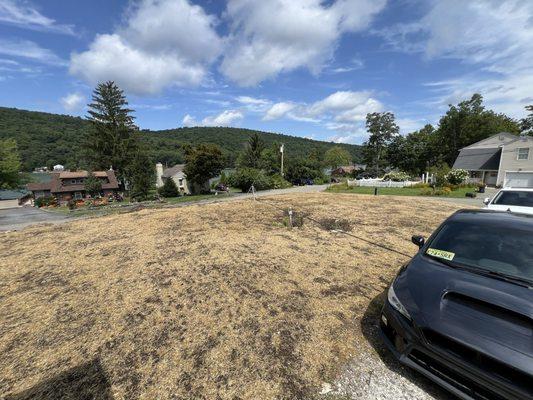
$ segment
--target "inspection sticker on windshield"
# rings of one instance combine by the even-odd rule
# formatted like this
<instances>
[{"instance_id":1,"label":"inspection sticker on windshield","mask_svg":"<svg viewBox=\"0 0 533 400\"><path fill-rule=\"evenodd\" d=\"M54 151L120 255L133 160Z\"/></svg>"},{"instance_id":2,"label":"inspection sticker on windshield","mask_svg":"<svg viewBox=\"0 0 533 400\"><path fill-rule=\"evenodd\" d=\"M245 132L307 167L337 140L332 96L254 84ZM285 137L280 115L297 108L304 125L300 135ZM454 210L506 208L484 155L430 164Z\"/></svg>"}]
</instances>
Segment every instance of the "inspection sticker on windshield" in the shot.
<instances>
[{"instance_id":1,"label":"inspection sticker on windshield","mask_svg":"<svg viewBox=\"0 0 533 400\"><path fill-rule=\"evenodd\" d=\"M440 258L451 261L454 257L456 253L430 248L428 248L426 252L428 254L432 256Z\"/></svg>"}]
</instances>

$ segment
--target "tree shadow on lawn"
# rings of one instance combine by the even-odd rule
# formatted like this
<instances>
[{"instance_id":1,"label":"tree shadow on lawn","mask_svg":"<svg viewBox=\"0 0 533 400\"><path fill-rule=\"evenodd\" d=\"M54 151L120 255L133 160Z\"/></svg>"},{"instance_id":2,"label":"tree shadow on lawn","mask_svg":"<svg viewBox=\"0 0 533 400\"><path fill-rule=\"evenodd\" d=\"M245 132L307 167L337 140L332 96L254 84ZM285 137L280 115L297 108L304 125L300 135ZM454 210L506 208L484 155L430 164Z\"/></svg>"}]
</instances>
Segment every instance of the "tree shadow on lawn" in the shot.
<instances>
[{"instance_id":1,"label":"tree shadow on lawn","mask_svg":"<svg viewBox=\"0 0 533 400\"><path fill-rule=\"evenodd\" d=\"M107 400L113 400L110 383L98 358L64 372L51 379L43 381L33 387L18 394L7 396L4 400L27 400L31 399L48 400L72 400L76 399Z\"/></svg>"},{"instance_id":2,"label":"tree shadow on lawn","mask_svg":"<svg viewBox=\"0 0 533 400\"><path fill-rule=\"evenodd\" d=\"M385 290L371 301L366 310L361 321L361 328L363 335L369 343L376 351L378 355L387 368L394 372L399 374L413 383L435 398L441 400L452 400L456 399L454 396L423 375L409 368L402 365L393 355L382 340L379 334L379 320L381 313L381 309L387 296L387 290Z\"/></svg>"}]
</instances>

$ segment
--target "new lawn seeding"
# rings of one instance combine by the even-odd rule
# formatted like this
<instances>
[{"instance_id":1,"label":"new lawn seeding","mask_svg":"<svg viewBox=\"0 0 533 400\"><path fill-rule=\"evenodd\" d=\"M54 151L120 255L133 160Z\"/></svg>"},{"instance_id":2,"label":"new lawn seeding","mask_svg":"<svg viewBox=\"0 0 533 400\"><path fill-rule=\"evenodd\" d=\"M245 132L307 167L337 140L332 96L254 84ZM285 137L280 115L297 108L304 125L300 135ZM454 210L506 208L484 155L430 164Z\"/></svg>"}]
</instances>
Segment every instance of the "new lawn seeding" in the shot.
<instances>
[{"instance_id":1,"label":"new lawn seeding","mask_svg":"<svg viewBox=\"0 0 533 400\"><path fill-rule=\"evenodd\" d=\"M411 233L427 235L458 207L432 200L418 203L406 197L374 197L323 193L291 195L169 209L149 210L71 222L58 226L40 226L0 235L0 398L15 399L87 398L104 399L316 399L324 382L332 382L346 362L370 348L361 331L361 320L372 300L381 294L406 258L338 231L304 218L302 226L290 228L283 222L289 207L317 221L340 221L351 229L350 233L411 255L417 250L410 242Z\"/></svg>"}]
</instances>

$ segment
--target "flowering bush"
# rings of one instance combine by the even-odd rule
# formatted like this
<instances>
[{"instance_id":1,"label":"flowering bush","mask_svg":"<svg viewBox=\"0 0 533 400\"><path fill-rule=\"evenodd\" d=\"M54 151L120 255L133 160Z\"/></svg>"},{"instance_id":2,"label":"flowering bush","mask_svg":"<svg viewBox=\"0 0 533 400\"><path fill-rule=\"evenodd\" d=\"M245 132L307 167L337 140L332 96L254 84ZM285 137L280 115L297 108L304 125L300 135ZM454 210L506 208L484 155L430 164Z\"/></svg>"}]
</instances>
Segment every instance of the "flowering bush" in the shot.
<instances>
[{"instance_id":1,"label":"flowering bush","mask_svg":"<svg viewBox=\"0 0 533 400\"><path fill-rule=\"evenodd\" d=\"M446 179L450 184L455 185L459 185L465 182L468 177L469 174L467 170L461 169L451 169L446 175Z\"/></svg>"},{"instance_id":2,"label":"flowering bush","mask_svg":"<svg viewBox=\"0 0 533 400\"><path fill-rule=\"evenodd\" d=\"M393 171L384 175L383 179L384 181L388 181L401 182L409 180L410 178L409 174L406 173L401 171Z\"/></svg>"}]
</instances>

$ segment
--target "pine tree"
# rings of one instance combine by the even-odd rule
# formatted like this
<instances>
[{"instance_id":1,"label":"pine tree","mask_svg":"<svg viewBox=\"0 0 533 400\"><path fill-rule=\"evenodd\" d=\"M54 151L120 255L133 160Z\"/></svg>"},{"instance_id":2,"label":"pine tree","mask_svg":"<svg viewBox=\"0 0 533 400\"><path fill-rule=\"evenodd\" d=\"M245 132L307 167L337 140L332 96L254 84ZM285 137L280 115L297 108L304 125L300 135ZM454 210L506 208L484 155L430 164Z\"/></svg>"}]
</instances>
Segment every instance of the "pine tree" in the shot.
<instances>
[{"instance_id":1,"label":"pine tree","mask_svg":"<svg viewBox=\"0 0 533 400\"><path fill-rule=\"evenodd\" d=\"M168 198L177 197L179 196L179 192L178 188L176 184L172 178L167 178L164 182L163 186L159 188L159 194L163 197Z\"/></svg>"},{"instance_id":2,"label":"pine tree","mask_svg":"<svg viewBox=\"0 0 533 400\"><path fill-rule=\"evenodd\" d=\"M85 191L93 197L99 196L102 190L102 182L91 172L90 172L84 183Z\"/></svg>"},{"instance_id":3,"label":"pine tree","mask_svg":"<svg viewBox=\"0 0 533 400\"><path fill-rule=\"evenodd\" d=\"M133 156L133 160L126 171L126 175L129 177L130 189L130 195L133 200L140 201L144 201L148 199L155 188L155 165L148 155L147 151L144 148L140 147Z\"/></svg>"},{"instance_id":4,"label":"pine tree","mask_svg":"<svg viewBox=\"0 0 533 400\"><path fill-rule=\"evenodd\" d=\"M139 146L137 133L138 129L134 124L134 117L130 115L133 111L127 107L128 103L121 89L111 80L97 85L92 97L92 102L89 106L87 119L91 122L92 127L85 137L84 146L87 161L91 169L107 169L111 167L115 170L117 177L122 184L129 178L127 175L128 167L132 162L132 155L136 153Z\"/></svg>"}]
</instances>

